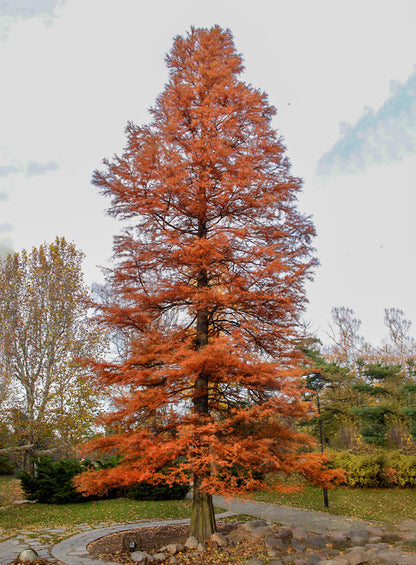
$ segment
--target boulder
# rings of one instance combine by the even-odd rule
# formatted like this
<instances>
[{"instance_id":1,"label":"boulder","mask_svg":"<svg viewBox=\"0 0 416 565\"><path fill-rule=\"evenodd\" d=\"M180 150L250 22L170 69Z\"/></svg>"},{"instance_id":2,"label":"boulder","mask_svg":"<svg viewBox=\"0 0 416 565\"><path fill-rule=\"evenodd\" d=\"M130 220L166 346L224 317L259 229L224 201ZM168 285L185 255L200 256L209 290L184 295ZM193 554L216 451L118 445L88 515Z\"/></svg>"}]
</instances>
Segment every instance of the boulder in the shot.
<instances>
[{"instance_id":1,"label":"boulder","mask_svg":"<svg viewBox=\"0 0 416 565\"><path fill-rule=\"evenodd\" d=\"M293 527L291 530L292 534L292 538L296 540L301 541L305 540L308 535L308 534L305 529L298 527Z\"/></svg>"},{"instance_id":2,"label":"boulder","mask_svg":"<svg viewBox=\"0 0 416 565\"><path fill-rule=\"evenodd\" d=\"M184 551L185 547L182 543L173 543L165 546L160 549L160 552L167 553L174 555L182 551Z\"/></svg>"},{"instance_id":3,"label":"boulder","mask_svg":"<svg viewBox=\"0 0 416 565\"><path fill-rule=\"evenodd\" d=\"M267 525L266 521L262 520L253 520L251 521L246 523L244 527L249 531L250 531L261 526L267 526Z\"/></svg>"},{"instance_id":4,"label":"boulder","mask_svg":"<svg viewBox=\"0 0 416 565\"><path fill-rule=\"evenodd\" d=\"M394 532L383 532L381 538L382 536L382 541L391 544L402 540L402 537L398 534Z\"/></svg>"},{"instance_id":5,"label":"boulder","mask_svg":"<svg viewBox=\"0 0 416 565\"><path fill-rule=\"evenodd\" d=\"M220 547L225 547L228 545L227 538L222 534L218 532L216 532L210 536L210 541L216 544Z\"/></svg>"},{"instance_id":6,"label":"boulder","mask_svg":"<svg viewBox=\"0 0 416 565\"><path fill-rule=\"evenodd\" d=\"M316 554L313 554L309 556L307 562L306 560L306 565L317 565L323 560L325 560L325 558L320 556Z\"/></svg>"},{"instance_id":7,"label":"boulder","mask_svg":"<svg viewBox=\"0 0 416 565\"><path fill-rule=\"evenodd\" d=\"M322 549L326 547L326 543L322 537L317 535L312 535L314 536L308 536L305 540L305 544L308 548L315 549Z\"/></svg>"},{"instance_id":8,"label":"boulder","mask_svg":"<svg viewBox=\"0 0 416 565\"><path fill-rule=\"evenodd\" d=\"M291 529L287 528L279 528L278 531L278 535L281 540L287 545L289 545L293 537L293 534Z\"/></svg>"},{"instance_id":9,"label":"boulder","mask_svg":"<svg viewBox=\"0 0 416 565\"><path fill-rule=\"evenodd\" d=\"M368 557L364 551L355 549L354 550L350 552L345 554L344 556L348 563L348 565L359 565L367 562Z\"/></svg>"},{"instance_id":10,"label":"boulder","mask_svg":"<svg viewBox=\"0 0 416 565\"><path fill-rule=\"evenodd\" d=\"M153 563L161 563L165 562L167 557L165 553L160 552L153 555Z\"/></svg>"},{"instance_id":11,"label":"boulder","mask_svg":"<svg viewBox=\"0 0 416 565\"><path fill-rule=\"evenodd\" d=\"M306 546L302 543L299 541L295 539L292 539L291 544L291 545L293 549L296 553L302 553L306 550Z\"/></svg>"},{"instance_id":12,"label":"boulder","mask_svg":"<svg viewBox=\"0 0 416 565\"><path fill-rule=\"evenodd\" d=\"M288 546L283 542L281 538L272 533L272 534L267 535L264 540L265 547L269 549L277 549L282 552L286 552L288 548Z\"/></svg>"},{"instance_id":13,"label":"boulder","mask_svg":"<svg viewBox=\"0 0 416 565\"><path fill-rule=\"evenodd\" d=\"M342 551L346 549L348 545L348 539L347 534L338 532L337 532L333 534L332 539L332 547L335 549L340 550Z\"/></svg>"},{"instance_id":14,"label":"boulder","mask_svg":"<svg viewBox=\"0 0 416 565\"><path fill-rule=\"evenodd\" d=\"M198 541L194 536L189 536L185 543L185 547L189 549L196 549L197 547L199 542Z\"/></svg>"},{"instance_id":15,"label":"boulder","mask_svg":"<svg viewBox=\"0 0 416 565\"><path fill-rule=\"evenodd\" d=\"M35 561L40 558L39 557L37 552L31 548L27 548L20 552L18 556L18 560L24 562L31 562Z\"/></svg>"},{"instance_id":16,"label":"boulder","mask_svg":"<svg viewBox=\"0 0 416 565\"><path fill-rule=\"evenodd\" d=\"M262 560L255 557L251 558L246 561L246 565L265 565L265 562Z\"/></svg>"},{"instance_id":17,"label":"boulder","mask_svg":"<svg viewBox=\"0 0 416 565\"><path fill-rule=\"evenodd\" d=\"M251 535L252 536L258 539L263 538L269 535L273 534L271 528L266 525L267 526L261 526L254 528L250 531Z\"/></svg>"},{"instance_id":18,"label":"boulder","mask_svg":"<svg viewBox=\"0 0 416 565\"><path fill-rule=\"evenodd\" d=\"M351 545L356 546L364 546L368 541L370 536L368 530L367 530L363 528L355 528L347 531L347 535L350 540Z\"/></svg>"},{"instance_id":19,"label":"boulder","mask_svg":"<svg viewBox=\"0 0 416 565\"><path fill-rule=\"evenodd\" d=\"M140 551L136 551L130 554L130 556L132 560L133 561L140 564L151 563L153 560L153 556L146 552Z\"/></svg>"}]
</instances>

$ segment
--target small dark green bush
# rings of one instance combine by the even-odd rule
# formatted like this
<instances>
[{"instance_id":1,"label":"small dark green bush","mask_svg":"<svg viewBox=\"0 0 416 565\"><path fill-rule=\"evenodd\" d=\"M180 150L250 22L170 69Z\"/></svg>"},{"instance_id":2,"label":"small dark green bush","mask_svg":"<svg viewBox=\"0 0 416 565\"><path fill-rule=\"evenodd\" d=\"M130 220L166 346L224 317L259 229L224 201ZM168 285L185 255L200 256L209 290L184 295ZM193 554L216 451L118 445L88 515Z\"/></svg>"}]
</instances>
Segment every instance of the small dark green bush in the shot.
<instances>
[{"instance_id":1,"label":"small dark green bush","mask_svg":"<svg viewBox=\"0 0 416 565\"><path fill-rule=\"evenodd\" d=\"M179 500L184 498L190 489L190 484L183 484L173 483L171 486L165 483L153 484L142 482L130 487L127 492L127 497L137 500Z\"/></svg>"},{"instance_id":2,"label":"small dark green bush","mask_svg":"<svg viewBox=\"0 0 416 565\"><path fill-rule=\"evenodd\" d=\"M30 476L27 472L23 471L19 473L19 477L21 485L26 497L30 500L36 500L42 503L62 504L69 503L88 500L75 490L73 483L74 476L82 472L86 469L79 461L71 459L62 459L55 462L49 457L40 457L37 461L35 467L35 477Z\"/></svg>"},{"instance_id":3,"label":"small dark green bush","mask_svg":"<svg viewBox=\"0 0 416 565\"><path fill-rule=\"evenodd\" d=\"M13 474L15 467L14 463L10 461L6 455L0 455L0 475L8 475Z\"/></svg>"}]
</instances>

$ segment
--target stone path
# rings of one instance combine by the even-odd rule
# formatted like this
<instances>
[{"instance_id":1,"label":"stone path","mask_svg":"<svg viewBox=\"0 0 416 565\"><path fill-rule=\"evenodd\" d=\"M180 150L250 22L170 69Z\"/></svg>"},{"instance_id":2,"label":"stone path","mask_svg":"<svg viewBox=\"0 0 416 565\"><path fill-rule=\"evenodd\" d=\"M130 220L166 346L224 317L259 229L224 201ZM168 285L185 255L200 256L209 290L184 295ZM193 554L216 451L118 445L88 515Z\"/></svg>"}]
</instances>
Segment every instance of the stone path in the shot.
<instances>
[{"instance_id":1,"label":"stone path","mask_svg":"<svg viewBox=\"0 0 416 565\"><path fill-rule=\"evenodd\" d=\"M89 543L111 533L143 527L151 527L174 523L189 523L189 520L176 520L164 522L139 521L127 524L110 526L102 524L92 528L86 525L80 525L76 528L80 531L72 535L75 529L55 528L20 533L16 537L0 542L0 565L6 565L15 559L22 550L30 547L36 550L41 558L50 559L57 559L69 565L105 565L105 561L97 561L90 558L86 548ZM284 525L294 525L316 533L331 533L343 531L356 527L368 527L380 524L353 518L346 518L326 513L251 501L214 497L214 504L218 507L225 508L229 511L217 516L225 517L237 514L244 514L269 521ZM407 519L397 526L398 531L411 541L416 541L416 520ZM57 534L61 537L68 534L68 538L54 545L47 539L52 540ZM118 565L109 563L106 565ZM416 562L412 560L408 563Z\"/></svg>"},{"instance_id":2,"label":"stone path","mask_svg":"<svg viewBox=\"0 0 416 565\"><path fill-rule=\"evenodd\" d=\"M314 511L265 503L235 499L228 499L225 497L213 497L214 505L222 508L226 508L238 514L244 514L284 525L294 525L316 533L325 533L330 532L345 531L354 527L358 527L365 528L371 526L379 525L379 523L372 521L367 521L355 518L347 518L324 512Z\"/></svg>"}]
</instances>

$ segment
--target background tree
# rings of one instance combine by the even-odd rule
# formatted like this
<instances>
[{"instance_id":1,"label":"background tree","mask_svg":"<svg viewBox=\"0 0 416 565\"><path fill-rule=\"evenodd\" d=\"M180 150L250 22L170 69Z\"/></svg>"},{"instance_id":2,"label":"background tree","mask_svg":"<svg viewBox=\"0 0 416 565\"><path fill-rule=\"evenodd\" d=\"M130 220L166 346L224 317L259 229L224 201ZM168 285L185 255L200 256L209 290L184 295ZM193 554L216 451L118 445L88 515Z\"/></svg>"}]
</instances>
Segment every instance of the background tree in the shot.
<instances>
[{"instance_id":1,"label":"background tree","mask_svg":"<svg viewBox=\"0 0 416 565\"><path fill-rule=\"evenodd\" d=\"M353 310L343 306L341 307L335 307L331 309L332 324L330 324L330 331L329 336L333 343L327 352L333 360L344 365L348 365L354 362L360 357L362 350L365 346L364 339L359 333L360 328L362 323L360 319L356 318Z\"/></svg>"},{"instance_id":2,"label":"background tree","mask_svg":"<svg viewBox=\"0 0 416 565\"><path fill-rule=\"evenodd\" d=\"M299 472L317 482L327 482L332 474L323 470L320 455L304 452L312 438L295 430L292 423L308 409L300 400L301 355L296 343L299 317L305 302L303 285L314 263L310 245L314 230L310 220L299 213L295 201L302 182L291 175L281 140L270 124L275 111L268 103L266 95L237 79L243 68L241 56L236 53L230 32L217 27L210 29L192 29L186 37L177 37L167 58L169 81L152 110L152 124L141 127L127 124L127 146L122 156L105 162L106 170L94 174L93 183L113 201L109 213L130 224L115 240L115 267L108 281L113 303L101 306L103 320L112 328L126 329L131 333L127 357L115 363L92 363L102 387L120 386L113 410L104 420L115 432L91 444L90 449L118 450L124 458L117 468L80 475L79 486L86 492L99 492L112 486L150 480L188 481L191 472L194 488L191 533L201 540L216 530L211 495L214 491L232 493L259 487L258 471Z\"/></svg>"},{"instance_id":3,"label":"background tree","mask_svg":"<svg viewBox=\"0 0 416 565\"><path fill-rule=\"evenodd\" d=\"M58 448L67 453L79 442L86 437L99 407L91 381L85 380L86 370L80 364L79 358L99 353L103 344L102 335L95 326L88 321L86 301L88 293L84 285L81 264L83 254L71 243L67 243L64 238L57 238L51 245L44 244L28 253L24 251L10 255L0 263L0 369L1 381L10 384L1 399L1 421L9 430L11 437L11 447L20 447L24 452L24 465L27 472L32 472L32 459L37 450L44 448Z\"/></svg>"},{"instance_id":4,"label":"background tree","mask_svg":"<svg viewBox=\"0 0 416 565\"><path fill-rule=\"evenodd\" d=\"M383 311L385 312L384 321L389 333L389 337L391 344L391 353L396 355L398 359L404 360L415 356L416 352L416 343L414 338L408 334L411 326L411 321L406 318L404 312L397 308L387 308Z\"/></svg>"}]
</instances>

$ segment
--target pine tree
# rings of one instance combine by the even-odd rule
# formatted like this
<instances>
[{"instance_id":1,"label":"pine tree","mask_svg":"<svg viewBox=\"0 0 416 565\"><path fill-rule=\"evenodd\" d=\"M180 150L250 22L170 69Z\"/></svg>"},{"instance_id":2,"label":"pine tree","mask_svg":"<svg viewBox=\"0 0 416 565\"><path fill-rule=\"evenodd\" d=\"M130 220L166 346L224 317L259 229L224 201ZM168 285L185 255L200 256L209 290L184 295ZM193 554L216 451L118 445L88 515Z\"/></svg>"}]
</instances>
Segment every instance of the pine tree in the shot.
<instances>
[{"instance_id":1,"label":"pine tree","mask_svg":"<svg viewBox=\"0 0 416 565\"><path fill-rule=\"evenodd\" d=\"M265 94L237 79L243 70L242 58L235 50L231 33L217 26L211 29L193 29L184 37L177 37L167 58L170 79L151 111L152 123L141 127L129 123L126 129L127 145L122 156L105 162L105 171L96 171L92 181L111 201L110 214L128 223L114 245L116 263L109 279L111 303L101 307L103 320L129 337L125 354L115 362L93 365L102 387L119 387L113 410L104 421L114 432L90 445L90 449L118 450L124 458L117 468L80 476L79 488L91 493L116 485L145 480L193 481L194 498L190 533L205 540L215 529L212 493L239 493L260 487L259 476L271 471L298 472L321 484L330 480L331 472L323 470L320 455L305 452L312 438L295 430L292 423L308 409L300 400L301 353L297 347L297 325L305 301L304 284L315 262L311 254L312 222L297 210L296 197L301 188L301 180L292 176L284 145L270 124L275 113Z\"/></svg>"}]
</instances>

